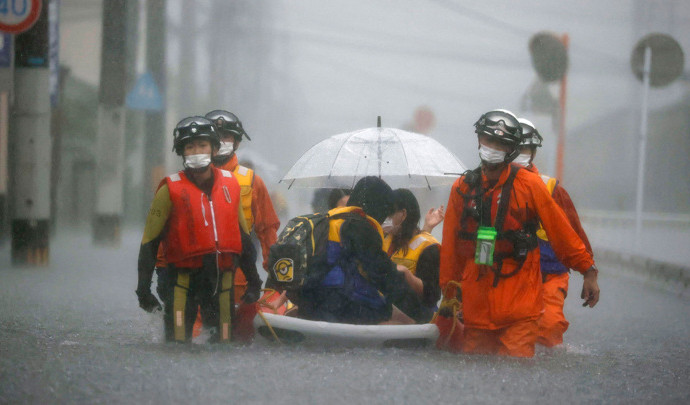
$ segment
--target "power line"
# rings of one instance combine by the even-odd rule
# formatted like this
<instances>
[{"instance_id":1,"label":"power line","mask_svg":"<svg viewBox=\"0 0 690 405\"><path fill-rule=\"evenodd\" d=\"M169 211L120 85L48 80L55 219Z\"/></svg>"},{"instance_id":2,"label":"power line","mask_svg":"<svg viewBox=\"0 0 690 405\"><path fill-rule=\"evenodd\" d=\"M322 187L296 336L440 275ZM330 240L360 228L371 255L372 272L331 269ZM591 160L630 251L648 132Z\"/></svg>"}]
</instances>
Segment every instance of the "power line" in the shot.
<instances>
[{"instance_id":1,"label":"power line","mask_svg":"<svg viewBox=\"0 0 690 405\"><path fill-rule=\"evenodd\" d=\"M469 54L467 50L476 48L463 48L460 53L443 50L437 50L373 44L364 42L362 40L330 36L326 34L285 29L280 32L284 35L289 35L291 40L306 41L315 44L360 52L365 52L381 56L393 54L408 57L437 59L455 61L466 64L496 67L510 69L529 66L527 55L510 55L506 52L476 53ZM600 76L607 75L620 75L620 62L609 64L610 69L602 69L601 65L593 66L589 69L579 71L584 72L595 73ZM521 60L525 61L523 64L517 63Z\"/></svg>"},{"instance_id":2,"label":"power line","mask_svg":"<svg viewBox=\"0 0 690 405\"><path fill-rule=\"evenodd\" d=\"M485 65L483 64L490 64L493 66L504 66L507 68L515 68L516 64L516 59L505 56L505 52L498 55L494 53L489 57L485 54L468 54L464 49L462 53L449 52L446 50L418 49L397 46L379 45L363 42L357 39L339 38L325 35L322 33L313 33L304 31L286 30L282 33L290 35L290 38L329 46L335 46L346 49L369 52L378 55L386 55L395 54L403 56L452 60L460 61L464 63Z\"/></svg>"},{"instance_id":3,"label":"power line","mask_svg":"<svg viewBox=\"0 0 690 405\"><path fill-rule=\"evenodd\" d=\"M487 24L491 23L491 27L495 29L501 29L508 32L529 37L534 33L530 30L527 30L521 27L480 12L448 0L429 0L468 19L476 23ZM471 17L475 17L477 19L472 19Z\"/></svg>"},{"instance_id":4,"label":"power line","mask_svg":"<svg viewBox=\"0 0 690 405\"><path fill-rule=\"evenodd\" d=\"M449 0L429 0L476 23L485 24L491 23L491 29L499 29L514 34L523 35L529 38L536 32L524 29L524 28L472 9L458 4ZM603 58L608 62L616 65L620 65L621 61L615 57L607 53L579 45L574 44L571 40L570 47L583 52L597 55ZM469 17L475 17L475 20Z\"/></svg>"},{"instance_id":5,"label":"power line","mask_svg":"<svg viewBox=\"0 0 690 405\"><path fill-rule=\"evenodd\" d=\"M320 53L317 57L316 63L328 66L331 69L337 69L347 71L358 80L364 79L369 80L378 84L385 84L400 91L412 94L423 94L426 96L432 95L435 99L443 99L455 103L474 105L478 99L489 101L495 99L486 94L476 95L469 97L460 91L456 92L448 90L439 90L396 79L390 76L380 75L369 70L357 67L351 64L344 64L341 59L324 56Z\"/></svg>"}]
</instances>

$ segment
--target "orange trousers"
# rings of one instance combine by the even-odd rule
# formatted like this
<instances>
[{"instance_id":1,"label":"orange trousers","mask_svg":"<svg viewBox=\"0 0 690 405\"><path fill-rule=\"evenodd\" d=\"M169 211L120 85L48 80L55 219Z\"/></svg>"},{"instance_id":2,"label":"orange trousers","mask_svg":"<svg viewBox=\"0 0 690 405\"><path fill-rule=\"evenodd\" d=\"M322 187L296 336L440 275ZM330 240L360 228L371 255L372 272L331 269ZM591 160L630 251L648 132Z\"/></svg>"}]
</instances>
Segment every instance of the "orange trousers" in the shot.
<instances>
[{"instance_id":1,"label":"orange trousers","mask_svg":"<svg viewBox=\"0 0 690 405\"><path fill-rule=\"evenodd\" d=\"M538 343L547 347L551 347L563 343L563 335L569 326L569 322L567 321L563 312L564 302L567 295L569 278L569 273L564 273L560 274L546 274L543 286L544 313L539 320L539 328Z\"/></svg>"},{"instance_id":2,"label":"orange trousers","mask_svg":"<svg viewBox=\"0 0 690 405\"><path fill-rule=\"evenodd\" d=\"M494 354L517 357L533 357L538 333L538 320L527 320L514 323L507 327L495 330L477 329L465 327L464 334L463 352L473 354Z\"/></svg>"},{"instance_id":3,"label":"orange trousers","mask_svg":"<svg viewBox=\"0 0 690 405\"><path fill-rule=\"evenodd\" d=\"M237 304L241 302L241 298L244 294L246 292L248 283L246 279L244 274L240 268L237 268L235 272L234 281L234 294L235 300L233 301Z\"/></svg>"}]
</instances>

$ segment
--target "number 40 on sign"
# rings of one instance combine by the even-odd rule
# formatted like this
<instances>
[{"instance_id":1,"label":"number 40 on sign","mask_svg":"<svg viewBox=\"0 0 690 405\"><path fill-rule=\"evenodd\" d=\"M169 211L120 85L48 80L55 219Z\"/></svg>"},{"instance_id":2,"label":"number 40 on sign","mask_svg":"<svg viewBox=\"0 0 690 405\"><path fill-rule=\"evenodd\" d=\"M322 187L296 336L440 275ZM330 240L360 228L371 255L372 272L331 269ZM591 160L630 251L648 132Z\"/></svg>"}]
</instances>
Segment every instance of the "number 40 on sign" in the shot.
<instances>
[{"instance_id":1,"label":"number 40 on sign","mask_svg":"<svg viewBox=\"0 0 690 405\"><path fill-rule=\"evenodd\" d=\"M0 31L15 34L23 32L29 29L39 18L42 5L42 0L0 0Z\"/></svg>"}]
</instances>

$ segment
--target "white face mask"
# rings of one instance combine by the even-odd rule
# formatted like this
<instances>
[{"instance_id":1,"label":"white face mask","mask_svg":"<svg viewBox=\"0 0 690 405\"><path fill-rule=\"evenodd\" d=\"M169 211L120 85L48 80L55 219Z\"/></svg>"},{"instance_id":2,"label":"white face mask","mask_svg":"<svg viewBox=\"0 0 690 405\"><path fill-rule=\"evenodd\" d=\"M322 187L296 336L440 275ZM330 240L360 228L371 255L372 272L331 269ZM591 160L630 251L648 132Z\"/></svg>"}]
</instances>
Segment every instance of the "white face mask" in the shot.
<instances>
[{"instance_id":1,"label":"white face mask","mask_svg":"<svg viewBox=\"0 0 690 405\"><path fill-rule=\"evenodd\" d=\"M184 167L192 169L199 169L207 167L211 164L211 154L196 154L184 156Z\"/></svg>"},{"instance_id":2,"label":"white face mask","mask_svg":"<svg viewBox=\"0 0 690 405\"><path fill-rule=\"evenodd\" d=\"M221 141L220 143L220 147L218 151L218 155L225 156L233 155L232 154L234 150L234 143L232 142L227 142Z\"/></svg>"},{"instance_id":3,"label":"white face mask","mask_svg":"<svg viewBox=\"0 0 690 405\"><path fill-rule=\"evenodd\" d=\"M382 230L383 228L384 233L390 233L394 228L394 226L393 221L391 217L387 217L385 221L381 224Z\"/></svg>"},{"instance_id":4,"label":"white face mask","mask_svg":"<svg viewBox=\"0 0 690 405\"><path fill-rule=\"evenodd\" d=\"M481 160L486 163L493 164L503 163L507 152L500 151L481 144L480 143L479 151L479 155Z\"/></svg>"},{"instance_id":5,"label":"white face mask","mask_svg":"<svg viewBox=\"0 0 690 405\"><path fill-rule=\"evenodd\" d=\"M530 164L531 157L531 153L527 153L525 154L521 154L513 160L513 163L515 163L519 165L524 167L528 167Z\"/></svg>"}]
</instances>

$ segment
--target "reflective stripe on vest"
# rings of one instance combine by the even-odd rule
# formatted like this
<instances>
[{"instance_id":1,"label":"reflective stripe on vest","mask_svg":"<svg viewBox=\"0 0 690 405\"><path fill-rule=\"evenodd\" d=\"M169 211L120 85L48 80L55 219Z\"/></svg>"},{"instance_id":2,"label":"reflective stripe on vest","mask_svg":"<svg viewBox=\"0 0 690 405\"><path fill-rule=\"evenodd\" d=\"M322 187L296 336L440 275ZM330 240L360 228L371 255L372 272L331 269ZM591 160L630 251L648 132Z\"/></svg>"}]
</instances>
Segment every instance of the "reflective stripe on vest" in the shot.
<instances>
[{"instance_id":1,"label":"reflective stripe on vest","mask_svg":"<svg viewBox=\"0 0 690 405\"><path fill-rule=\"evenodd\" d=\"M201 257L205 254L217 252L222 253L240 253L242 249L238 215L240 192L239 185L230 172L214 168L214 181L210 199L191 181L181 172L166 179L172 205L172 209L167 223L168 229L164 238L165 254L166 259L178 267L201 267ZM229 258L221 255L221 265L227 267Z\"/></svg>"},{"instance_id":2,"label":"reflective stripe on vest","mask_svg":"<svg viewBox=\"0 0 690 405\"><path fill-rule=\"evenodd\" d=\"M545 231L541 223L540 222L537 234L539 239L540 257L540 266L542 274L560 274L568 272L570 270L559 261L549 241ZM552 195L558 183L558 179L544 175L540 175L545 184L550 195Z\"/></svg>"},{"instance_id":3,"label":"reflective stripe on vest","mask_svg":"<svg viewBox=\"0 0 690 405\"><path fill-rule=\"evenodd\" d=\"M432 235L427 232L421 232L412 238L408 245L407 254L403 254L403 249L397 250L391 257L392 261L398 264L407 267L414 275L416 272L417 264L420 256L425 249L430 246L439 243ZM384 238L383 250L387 252L392 242L392 235L387 235L385 239Z\"/></svg>"},{"instance_id":4,"label":"reflective stripe on vest","mask_svg":"<svg viewBox=\"0 0 690 405\"><path fill-rule=\"evenodd\" d=\"M241 201L244 215L249 229L253 229L254 219L251 207L252 206L253 188L254 172L253 170L238 164L233 171L241 189Z\"/></svg>"}]
</instances>

